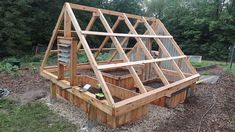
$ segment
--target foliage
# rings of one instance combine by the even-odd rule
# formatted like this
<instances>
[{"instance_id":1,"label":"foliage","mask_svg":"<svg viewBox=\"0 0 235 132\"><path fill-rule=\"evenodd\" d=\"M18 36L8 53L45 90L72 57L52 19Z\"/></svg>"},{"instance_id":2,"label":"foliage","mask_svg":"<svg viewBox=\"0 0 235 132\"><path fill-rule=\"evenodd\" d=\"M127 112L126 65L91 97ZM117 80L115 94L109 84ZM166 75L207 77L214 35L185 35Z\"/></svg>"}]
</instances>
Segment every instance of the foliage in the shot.
<instances>
[{"instance_id":1,"label":"foliage","mask_svg":"<svg viewBox=\"0 0 235 132\"><path fill-rule=\"evenodd\" d=\"M231 69L230 66L228 66L224 67L224 70L231 73L235 76L235 66L234 63Z\"/></svg>"},{"instance_id":2,"label":"foliage","mask_svg":"<svg viewBox=\"0 0 235 132\"><path fill-rule=\"evenodd\" d=\"M228 47L235 42L235 0L173 0L175 1L169 0L36 0L5 0L0 2L0 15L2 16L0 20L0 57L13 56L32 55L33 49L38 45L46 47L64 2L69 2L96 7L114 10L141 15L147 15L156 17L162 20L166 27L176 40L186 54L201 55L206 59L223 60L227 59L228 53ZM84 12L75 12L76 18L83 18L78 20L82 28L84 30L91 16ZM103 37L89 36L87 38L90 47L94 47L97 48L103 40ZM100 29L104 31L105 30L100 21L93 26L92 30ZM117 18L104 15L111 26ZM124 25L123 28L117 28L116 32L125 32L129 29ZM83 55L81 61L86 61L86 59ZM37 61L39 60L36 56L33 61Z\"/></svg>"},{"instance_id":3,"label":"foliage","mask_svg":"<svg viewBox=\"0 0 235 132\"><path fill-rule=\"evenodd\" d=\"M169 31L175 38L178 43L186 54L198 55L202 55L204 59L223 60L227 59L228 53L228 47L235 42L235 0L197 0L179 0L175 1L169 0L146 0L145 4L147 7L147 14L153 16L157 17L162 20Z\"/></svg>"},{"instance_id":4,"label":"foliage","mask_svg":"<svg viewBox=\"0 0 235 132\"><path fill-rule=\"evenodd\" d=\"M13 57L5 59L4 60L0 62L0 72L1 72L12 75L19 75L19 67L15 65L12 65L10 62L18 61L19 60Z\"/></svg>"},{"instance_id":5,"label":"foliage","mask_svg":"<svg viewBox=\"0 0 235 132\"><path fill-rule=\"evenodd\" d=\"M76 131L76 126L71 124L67 121L49 110L47 106L41 103L31 103L24 105L20 105L13 101L6 99L0 99L0 127L0 131L10 132L17 131Z\"/></svg>"},{"instance_id":6,"label":"foliage","mask_svg":"<svg viewBox=\"0 0 235 132\"><path fill-rule=\"evenodd\" d=\"M203 67L211 65L209 64L211 63L209 63L206 61L199 62L191 61L191 64L195 67Z\"/></svg>"}]
</instances>

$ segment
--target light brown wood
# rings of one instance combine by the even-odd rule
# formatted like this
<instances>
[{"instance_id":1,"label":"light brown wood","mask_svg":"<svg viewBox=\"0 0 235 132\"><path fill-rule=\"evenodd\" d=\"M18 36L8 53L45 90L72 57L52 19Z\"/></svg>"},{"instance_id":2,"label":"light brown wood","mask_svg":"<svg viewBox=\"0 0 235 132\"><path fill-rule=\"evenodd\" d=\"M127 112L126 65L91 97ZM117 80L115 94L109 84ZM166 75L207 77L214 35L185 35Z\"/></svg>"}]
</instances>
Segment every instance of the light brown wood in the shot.
<instances>
[{"instance_id":1,"label":"light brown wood","mask_svg":"<svg viewBox=\"0 0 235 132\"><path fill-rule=\"evenodd\" d=\"M94 57L91 52L88 44L86 40L84 35L80 33L81 29L78 23L70 6L67 2L66 4L66 10L68 13L76 31L78 35L80 40L82 43L82 45L86 53L91 66L94 71L96 76L101 84L101 87L103 91L106 98L111 106L114 104L114 101L111 95L106 83L105 84L104 78L103 78L101 73L97 68L97 64Z\"/></svg>"},{"instance_id":2,"label":"light brown wood","mask_svg":"<svg viewBox=\"0 0 235 132\"><path fill-rule=\"evenodd\" d=\"M77 75L77 42L76 40L72 40L71 50L70 61L71 62L70 67L70 85L73 86L77 86L78 84L77 78L76 73Z\"/></svg>"},{"instance_id":3,"label":"light brown wood","mask_svg":"<svg viewBox=\"0 0 235 132\"><path fill-rule=\"evenodd\" d=\"M166 61L171 60L183 58L185 58L188 56L178 56L176 57L172 57L162 58L158 59L146 60L131 62L126 62L114 64L98 65L98 69L108 69L121 67L130 66L136 65L145 64L156 62Z\"/></svg>"},{"instance_id":4,"label":"light brown wood","mask_svg":"<svg viewBox=\"0 0 235 132\"><path fill-rule=\"evenodd\" d=\"M47 48L46 52L41 65L40 69L44 69L42 68L46 65L46 61L47 61L50 54L50 52L56 39L57 39L57 34L62 22L64 18L63 16L64 16L65 7L63 7L58 19L55 27L53 31L52 36L51 35L50 41Z\"/></svg>"},{"instance_id":5,"label":"light brown wood","mask_svg":"<svg viewBox=\"0 0 235 132\"><path fill-rule=\"evenodd\" d=\"M153 63L153 68L154 68L156 73L158 74L162 81L165 85L168 85L169 83L165 76L162 72L161 70L156 63ZM152 56L146 47L143 41L139 38L135 38L138 42L139 45L143 51L147 58L152 60L153 58ZM133 34L137 34L137 33L134 28L131 24L129 20L125 14L123 12L123 16L128 27Z\"/></svg>"},{"instance_id":6,"label":"light brown wood","mask_svg":"<svg viewBox=\"0 0 235 132\"><path fill-rule=\"evenodd\" d=\"M102 13L115 16L120 16L123 14L120 12L110 10L100 9L92 7L81 5L69 3L71 7L71 8L75 9L80 10L91 12L98 12L98 10L101 10ZM131 14L127 14L127 15L129 18L138 19L142 19L142 16L135 15ZM153 18L149 17L146 17L147 20L152 21L150 20L154 21L156 19L152 17Z\"/></svg>"},{"instance_id":7,"label":"light brown wood","mask_svg":"<svg viewBox=\"0 0 235 132\"><path fill-rule=\"evenodd\" d=\"M106 45L110 38L109 36L106 36L102 43L101 44L98 50L95 54L95 59L103 49L105 45ZM116 31L115 30L118 26L121 20L120 19L119 17L115 22L112 28L112 31Z\"/></svg>"},{"instance_id":8,"label":"light brown wood","mask_svg":"<svg viewBox=\"0 0 235 132\"><path fill-rule=\"evenodd\" d=\"M92 27L97 18L97 17L94 12L92 15L92 17L89 22L85 30L86 31L90 30ZM78 51L81 47L82 45L80 40L77 47L77 49ZM76 34L76 31L72 31L70 32L75 32ZM86 35L85 36L86 38Z\"/></svg>"},{"instance_id":9,"label":"light brown wood","mask_svg":"<svg viewBox=\"0 0 235 132\"><path fill-rule=\"evenodd\" d=\"M159 38L154 38L154 39L157 43L161 49L162 51L163 49L163 53L168 57L172 57L171 56L170 54L162 43ZM181 77L181 78L185 78L185 77L181 70L178 66L174 60L171 60L171 62L173 66L178 73ZM156 35L156 34L149 24L148 23L146 19L144 18L143 17L144 24L150 33L150 34L155 35Z\"/></svg>"},{"instance_id":10,"label":"light brown wood","mask_svg":"<svg viewBox=\"0 0 235 132\"><path fill-rule=\"evenodd\" d=\"M130 67L128 67L129 70L132 76L137 84L137 86L139 89L141 93L143 93L147 92L142 83L135 70L131 65ZM129 60L126 55L121 46L118 40L115 36L111 36L111 38L120 55L125 62L129 62ZM98 9L99 16L101 21L105 27L107 31L107 32L112 34L113 32L105 18L100 10Z\"/></svg>"},{"instance_id":11,"label":"light brown wood","mask_svg":"<svg viewBox=\"0 0 235 132\"><path fill-rule=\"evenodd\" d=\"M115 109L115 115L120 115L127 112L139 107L140 106L145 105L143 104L149 103L157 99L165 96L181 89L186 87L190 84L191 84L197 80L198 80L199 74L196 74L192 76L170 84L154 90L150 91L146 93L141 94L134 97L129 98L123 101L121 101L117 103L114 105Z\"/></svg>"},{"instance_id":12,"label":"light brown wood","mask_svg":"<svg viewBox=\"0 0 235 132\"><path fill-rule=\"evenodd\" d=\"M117 33L109 33L103 32L89 31L82 31L80 32L84 35L88 35L103 36L108 36L112 37L110 36L123 37L133 37L148 38L172 38L172 36L168 36L156 35L143 35L131 34Z\"/></svg>"},{"instance_id":13,"label":"light brown wood","mask_svg":"<svg viewBox=\"0 0 235 132\"><path fill-rule=\"evenodd\" d=\"M109 62L111 62L116 55L117 55L118 51L115 51L115 53L114 51L108 61ZM129 39L129 37L125 37L120 44L122 47ZM134 28L137 28L138 24L139 26L139 21L137 21L134 26ZM130 30L128 34L131 34Z\"/></svg>"}]
</instances>

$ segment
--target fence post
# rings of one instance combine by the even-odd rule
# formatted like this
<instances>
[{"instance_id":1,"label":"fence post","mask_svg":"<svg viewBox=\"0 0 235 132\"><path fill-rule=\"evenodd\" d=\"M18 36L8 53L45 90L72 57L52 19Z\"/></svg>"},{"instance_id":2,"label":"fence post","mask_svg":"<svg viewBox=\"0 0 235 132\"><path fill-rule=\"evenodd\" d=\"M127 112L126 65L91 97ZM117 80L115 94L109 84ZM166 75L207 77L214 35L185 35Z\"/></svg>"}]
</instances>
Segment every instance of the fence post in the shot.
<instances>
[{"instance_id":1,"label":"fence post","mask_svg":"<svg viewBox=\"0 0 235 132\"><path fill-rule=\"evenodd\" d=\"M232 46L232 50L230 51L232 51L230 61L230 70L232 68L233 62L233 58L234 54L235 44Z\"/></svg>"}]
</instances>

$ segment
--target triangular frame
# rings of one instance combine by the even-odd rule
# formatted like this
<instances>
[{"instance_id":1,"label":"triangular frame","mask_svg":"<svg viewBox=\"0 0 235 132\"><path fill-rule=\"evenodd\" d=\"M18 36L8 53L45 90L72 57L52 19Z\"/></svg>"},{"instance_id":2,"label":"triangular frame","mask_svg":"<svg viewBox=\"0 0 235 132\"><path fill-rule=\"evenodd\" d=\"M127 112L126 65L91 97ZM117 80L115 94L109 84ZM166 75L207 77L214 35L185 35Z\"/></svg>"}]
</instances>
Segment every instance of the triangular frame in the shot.
<instances>
[{"instance_id":1,"label":"triangular frame","mask_svg":"<svg viewBox=\"0 0 235 132\"><path fill-rule=\"evenodd\" d=\"M65 25L64 33L65 37L71 37L71 26L73 26L78 37L80 41L78 42L76 50L80 50L82 46L88 58L90 64L100 84L109 105L114 106L115 104L111 94L101 72L102 69L122 67L127 67L136 84L136 87L140 89L140 93L147 93L147 91L141 80L137 74L133 66L135 65L151 63L155 71L165 86L170 85L170 83L157 63L163 61L170 61L175 70L181 79L188 79L177 64L176 65L175 59L181 59L191 71L192 75L198 75L196 71L189 62L187 58L169 33L166 29L164 25L158 19L139 16L124 13L112 12L106 10L89 7L83 8L86 6L77 5L75 4L65 3L58 20L54 30L44 57L41 67L42 72L46 66L46 62L48 58L52 51L53 44L55 43L59 29L63 20ZM110 38L117 49L111 56L107 64L100 65L96 62L96 58L103 49L107 43ZM150 53L142 39L143 38L150 38L154 39L163 52L167 57L165 58L155 59ZM92 17L85 30L86 31L82 30L73 12L72 7L73 9L89 11L93 13ZM97 35L106 36L100 47L98 49L94 56L87 42L86 37L88 35ZM128 55L136 48L141 48L148 60L130 62ZM172 57L159 38L167 38L171 39L172 44L180 56ZM124 51L123 45L130 37L134 37L136 39L137 43L127 55ZM100 19L107 32L99 32L89 31L97 18ZM114 33L114 31L122 20L125 22L130 31L128 34ZM106 14L118 16L118 18L111 28L108 23L103 14ZM142 36L138 34L135 29L141 21L144 24L147 30ZM167 35L163 36L161 35L157 35L153 27L157 27L155 26L160 24L164 31ZM109 64L113 59L118 52L124 62L115 64ZM72 77L76 77L76 64L70 69L73 70ZM129 18L136 19L134 27L129 20ZM120 43L116 36L125 37L123 41ZM58 79L63 81L63 77L58 73ZM64 66L58 64L58 69L64 69ZM71 86L76 85L76 83L71 83L70 82ZM148 21L150 21L154 24L150 25Z\"/></svg>"}]
</instances>

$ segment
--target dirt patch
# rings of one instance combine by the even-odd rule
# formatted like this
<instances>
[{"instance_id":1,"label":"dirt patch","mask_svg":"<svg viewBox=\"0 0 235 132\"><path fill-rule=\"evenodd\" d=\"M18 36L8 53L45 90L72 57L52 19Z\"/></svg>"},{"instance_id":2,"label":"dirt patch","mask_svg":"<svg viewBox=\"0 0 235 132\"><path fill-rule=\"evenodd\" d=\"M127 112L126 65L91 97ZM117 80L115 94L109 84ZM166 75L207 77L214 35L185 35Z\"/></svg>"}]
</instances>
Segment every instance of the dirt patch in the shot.
<instances>
[{"instance_id":1,"label":"dirt patch","mask_svg":"<svg viewBox=\"0 0 235 132\"><path fill-rule=\"evenodd\" d=\"M235 123L232 118L235 118L235 85L234 78L231 74L223 72L222 68L217 67L207 71L209 74L221 76L217 83L212 85L210 84L203 84L197 85L197 90L194 97L189 99L183 105L183 111L177 111L178 107L182 107L180 104L175 110L174 108L175 115L170 118L167 123L163 124L158 128L154 130L159 131L198 131L200 127L200 131L235 131ZM213 106L210 111L209 109ZM201 126L200 124L201 121Z\"/></svg>"},{"instance_id":2,"label":"dirt patch","mask_svg":"<svg viewBox=\"0 0 235 132\"><path fill-rule=\"evenodd\" d=\"M131 124L126 125L116 129L111 129L101 124L97 124L92 127L86 127L89 123L86 113L72 105L63 100L57 100L54 104L50 104L48 97L40 99L45 103L54 111L60 115L65 117L73 123L80 127L80 131L86 131L89 129L89 131L96 131L100 132L109 131L150 131L198 131L199 125L201 121L201 131L235 131L235 84L234 77L230 74L226 73L220 68L216 67L205 72L214 75L219 75L220 78L216 84L203 84L197 85L197 90L194 97L187 100L184 104L178 105L175 109L171 109L150 105L150 110L148 114L142 119L135 122ZM14 77L4 74L0 74L0 86L3 88L7 88L11 91L10 95L17 100L17 96L21 96L26 93L30 91L34 91L41 90L49 93L49 86L50 82L45 80L37 73L31 73L27 71L21 71L22 75L18 77ZM214 107L202 118L202 117L214 103ZM83 72L85 75L90 73Z\"/></svg>"}]
</instances>

